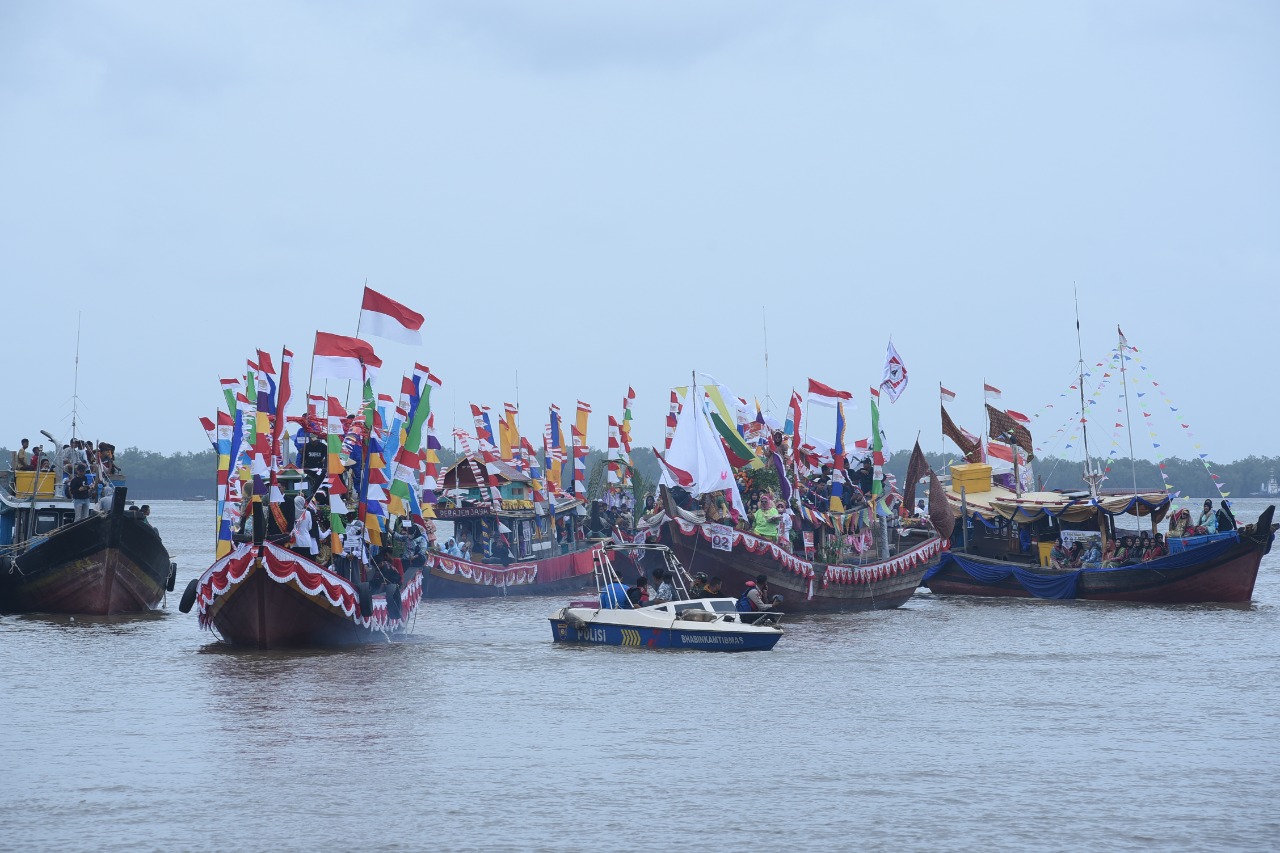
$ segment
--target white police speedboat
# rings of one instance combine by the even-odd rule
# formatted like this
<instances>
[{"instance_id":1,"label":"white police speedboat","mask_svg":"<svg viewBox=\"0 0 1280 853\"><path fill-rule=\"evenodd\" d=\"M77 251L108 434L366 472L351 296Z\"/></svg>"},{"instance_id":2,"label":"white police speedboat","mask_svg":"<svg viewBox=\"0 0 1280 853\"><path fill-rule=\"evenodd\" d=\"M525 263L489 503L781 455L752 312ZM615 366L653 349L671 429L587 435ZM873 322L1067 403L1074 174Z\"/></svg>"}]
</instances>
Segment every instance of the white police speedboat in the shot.
<instances>
[{"instance_id":1,"label":"white police speedboat","mask_svg":"<svg viewBox=\"0 0 1280 853\"><path fill-rule=\"evenodd\" d=\"M555 642L657 649L695 649L715 651L771 650L784 633L778 625L781 614L739 614L734 598L688 598L684 569L664 545L619 545L609 544L595 550L593 558L599 596L596 600L574 602L549 617ZM678 594L679 600L635 608L631 607L609 556L619 550L630 550L660 556ZM743 615L749 615L758 621L743 622Z\"/></svg>"}]
</instances>

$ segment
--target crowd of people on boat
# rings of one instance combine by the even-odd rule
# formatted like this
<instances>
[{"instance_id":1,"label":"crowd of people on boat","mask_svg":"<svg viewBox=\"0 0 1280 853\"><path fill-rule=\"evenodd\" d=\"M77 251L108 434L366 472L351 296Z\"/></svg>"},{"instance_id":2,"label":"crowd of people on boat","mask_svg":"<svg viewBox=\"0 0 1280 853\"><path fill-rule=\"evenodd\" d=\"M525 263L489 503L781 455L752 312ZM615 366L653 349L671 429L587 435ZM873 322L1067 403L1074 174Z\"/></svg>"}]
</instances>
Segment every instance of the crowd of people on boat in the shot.
<instances>
[{"instance_id":1,"label":"crowd of people on boat","mask_svg":"<svg viewBox=\"0 0 1280 853\"><path fill-rule=\"evenodd\" d=\"M709 576L700 572L692 576L690 585L685 590L671 569L657 567L647 576L641 573L630 586L623 587L621 583L610 584L601 594L602 605L614 608L637 608L673 602L728 597L723 588L723 579L718 576ZM783 601L783 595L770 595L767 576L761 573L753 580L748 580L737 597L736 610L746 613L755 612L780 611Z\"/></svg>"},{"instance_id":2,"label":"crowd of people on boat","mask_svg":"<svg viewBox=\"0 0 1280 853\"><path fill-rule=\"evenodd\" d=\"M32 446L29 438L22 438L18 449L13 453L12 466L13 471L47 473L57 477L54 494L72 500L76 522L86 518L96 508L105 513L109 510L111 496L114 490L113 478L123 473L115 462L115 446L103 441L96 442L76 439L62 445L61 450L54 453L46 452L40 445Z\"/></svg>"}]
</instances>

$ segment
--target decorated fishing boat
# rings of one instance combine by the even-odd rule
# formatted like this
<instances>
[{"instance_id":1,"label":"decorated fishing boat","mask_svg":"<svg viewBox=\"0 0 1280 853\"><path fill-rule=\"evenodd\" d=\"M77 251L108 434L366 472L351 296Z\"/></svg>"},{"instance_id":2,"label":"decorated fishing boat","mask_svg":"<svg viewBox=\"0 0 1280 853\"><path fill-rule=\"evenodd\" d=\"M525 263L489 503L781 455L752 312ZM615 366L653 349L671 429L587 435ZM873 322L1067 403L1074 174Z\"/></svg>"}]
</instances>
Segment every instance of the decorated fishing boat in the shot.
<instances>
[{"instance_id":1,"label":"decorated fishing boat","mask_svg":"<svg viewBox=\"0 0 1280 853\"><path fill-rule=\"evenodd\" d=\"M611 545L596 547L592 552L597 595L595 600L574 602L550 616L553 640L558 643L585 644L654 649L692 649L706 651L747 651L772 649L782 636L780 613L768 613L766 619L750 620L738 610L734 598L691 598L688 593L688 574L670 550L660 545ZM661 561L677 593L672 601L633 607L612 562L613 555L636 550L644 550L652 562Z\"/></svg>"},{"instance_id":2,"label":"decorated fishing boat","mask_svg":"<svg viewBox=\"0 0 1280 853\"><path fill-rule=\"evenodd\" d=\"M1089 453L1087 376L1081 356L1076 379L1080 408L1070 416L1079 428L1084 450L1083 489L1068 491L1036 491L1030 466L1034 447L1027 417L986 404L988 435L981 439L957 426L946 410L947 391L942 410L943 432L957 444L967 461L951 466L951 483L943 497L960 516L949 550L924 576L921 583L936 594L953 595L1100 600L1165 604L1250 602L1262 558L1270 549L1275 534L1274 506L1264 511L1255 523L1211 535L1170 524L1167 537L1158 528L1171 512L1176 496L1167 486L1161 491L1138 491L1136 470L1133 491L1102 490L1111 468L1101 468ZM1122 334L1113 358L1124 389L1126 420L1128 394L1125 362L1132 350ZM1093 398L1111 374L1105 372L1088 395ZM987 399L998 398L1001 391L986 384ZM1126 526L1130 524L1149 525L1149 531Z\"/></svg>"},{"instance_id":3,"label":"decorated fishing boat","mask_svg":"<svg viewBox=\"0 0 1280 853\"><path fill-rule=\"evenodd\" d=\"M911 598L928 566L947 545L928 520L905 524L886 506L876 401L877 389L872 389L873 437L862 447L845 447L843 399L837 398L836 443L818 452L794 452L788 447L799 440L799 405L793 403L792 442L779 432L765 456L779 488L783 511L774 515L772 536L755 526L747 531L731 521L746 518L735 471L749 471L750 458L735 466L730 458L725 428L713 427L703 406L684 405L678 414L664 463L661 516L643 519L643 530L659 529L657 539L670 547L689 571L721 578L727 588L736 591L764 576L771 594L782 594L788 613L897 608ZM846 459L865 458L866 492L842 492ZM801 497L799 465L809 470L812 483L826 475L826 484ZM778 522L795 518L799 529L793 537ZM692 499L683 507L675 498L677 488ZM811 388L843 394L811 380ZM717 404L714 390L707 390L713 413ZM734 455L742 458L751 452L741 448ZM700 391L693 385L693 400Z\"/></svg>"},{"instance_id":4,"label":"decorated fishing boat","mask_svg":"<svg viewBox=\"0 0 1280 853\"><path fill-rule=\"evenodd\" d=\"M278 545L264 542L239 544L189 584L179 608L188 613L194 603L201 628L209 630L230 645L260 649L319 646L339 646L380 642L409 628L422 597L423 579L418 569L407 569L400 583L387 584L374 592L367 582L353 582L323 566Z\"/></svg>"},{"instance_id":5,"label":"decorated fishing boat","mask_svg":"<svg viewBox=\"0 0 1280 853\"><path fill-rule=\"evenodd\" d=\"M117 478L106 513L90 508L86 516L76 521L74 503L64 496L54 471L10 471L0 485L0 612L15 613L35 612L95 615L127 614L157 609L174 585L176 568L159 535L139 512L126 510L127 487L122 476Z\"/></svg>"},{"instance_id":6,"label":"decorated fishing boat","mask_svg":"<svg viewBox=\"0 0 1280 853\"><path fill-rule=\"evenodd\" d=\"M361 406L349 415L338 398L307 395L307 414L289 418L292 352L283 350L278 374L270 355L260 349L243 376L221 380L228 408L205 424L218 458L215 562L185 588L179 607L183 613L196 608L200 624L229 644L263 649L294 646L336 646L378 642L409 627L423 594L422 556L428 548L438 445L429 427L430 395L441 382L422 364L402 380L400 403L390 412L390 397L374 393L373 381L382 363L369 343L358 338L316 332L311 379L360 380ZM380 335L413 343L423 317L366 287L360 323ZM296 454L287 452L286 423L297 423Z\"/></svg>"},{"instance_id":7,"label":"decorated fishing boat","mask_svg":"<svg viewBox=\"0 0 1280 853\"><path fill-rule=\"evenodd\" d=\"M891 555L884 559L873 556L871 541L866 541L867 558L864 562L826 563L798 556L774 542L726 525L706 521L703 512L680 509L667 492L663 492L666 503L663 537L688 570L722 578L727 588L737 589L765 575L770 593L783 593L785 610L794 613L893 609L901 606L912 597L926 571L947 548L949 543L930 529L921 529L919 535L905 535L890 547Z\"/></svg>"}]
</instances>

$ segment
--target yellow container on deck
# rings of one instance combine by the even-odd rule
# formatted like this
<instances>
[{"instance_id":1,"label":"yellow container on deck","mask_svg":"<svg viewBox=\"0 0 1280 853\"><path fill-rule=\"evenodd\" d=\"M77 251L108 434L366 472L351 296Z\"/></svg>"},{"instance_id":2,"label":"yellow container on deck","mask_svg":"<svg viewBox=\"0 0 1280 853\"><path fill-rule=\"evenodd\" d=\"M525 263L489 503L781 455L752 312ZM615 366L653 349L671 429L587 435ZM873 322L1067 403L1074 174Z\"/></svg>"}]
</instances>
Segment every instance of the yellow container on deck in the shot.
<instances>
[{"instance_id":1,"label":"yellow container on deck","mask_svg":"<svg viewBox=\"0 0 1280 853\"><path fill-rule=\"evenodd\" d=\"M57 473L50 471L15 471L14 476L14 492L17 497L31 497L34 489L36 498L53 498L59 481Z\"/></svg>"},{"instance_id":2,"label":"yellow container on deck","mask_svg":"<svg viewBox=\"0 0 1280 853\"><path fill-rule=\"evenodd\" d=\"M1050 552L1053 550L1054 542L1038 542L1039 558L1039 565L1042 567L1048 567L1050 564Z\"/></svg>"},{"instance_id":3,"label":"yellow container on deck","mask_svg":"<svg viewBox=\"0 0 1280 853\"><path fill-rule=\"evenodd\" d=\"M990 491L992 487L992 469L990 465L983 463L963 463L951 465L952 489L958 495L963 487L970 494Z\"/></svg>"}]
</instances>

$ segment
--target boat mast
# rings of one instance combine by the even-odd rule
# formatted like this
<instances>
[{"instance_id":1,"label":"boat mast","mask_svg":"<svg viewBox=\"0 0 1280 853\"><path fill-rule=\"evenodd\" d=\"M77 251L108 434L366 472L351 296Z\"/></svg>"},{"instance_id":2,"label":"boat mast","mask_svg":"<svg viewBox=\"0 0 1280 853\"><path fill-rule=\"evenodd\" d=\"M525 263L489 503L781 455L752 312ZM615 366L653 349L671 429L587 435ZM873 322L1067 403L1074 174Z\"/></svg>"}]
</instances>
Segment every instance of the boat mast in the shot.
<instances>
[{"instance_id":1,"label":"boat mast","mask_svg":"<svg viewBox=\"0 0 1280 853\"><path fill-rule=\"evenodd\" d=\"M1122 376L1122 385L1124 393L1126 424L1128 435L1133 482L1133 490L1134 496L1138 494L1136 479L1136 459L1134 455L1131 421L1125 362L1127 358L1126 354L1127 344L1119 326L1116 327L1119 340L1120 367Z\"/></svg>"},{"instance_id":2,"label":"boat mast","mask_svg":"<svg viewBox=\"0 0 1280 853\"><path fill-rule=\"evenodd\" d=\"M1078 292L1073 283L1073 296L1075 307L1078 354L1078 386L1080 401L1081 424L1085 455L1085 471L1084 478L1089 488L1091 498L1096 500L1098 496L1098 486L1101 480L1101 475L1094 472L1088 444L1087 431L1087 419L1085 415L1084 366L1082 351L1081 332L1078 307Z\"/></svg>"},{"instance_id":3,"label":"boat mast","mask_svg":"<svg viewBox=\"0 0 1280 853\"><path fill-rule=\"evenodd\" d=\"M77 330L73 384L71 438L72 442L76 440L78 394L78 376L79 354L81 331L81 312L77 313Z\"/></svg>"},{"instance_id":4,"label":"boat mast","mask_svg":"<svg viewBox=\"0 0 1280 853\"><path fill-rule=\"evenodd\" d=\"M771 412L771 399L769 391L769 371L768 356L767 333L767 314L765 306L762 306L762 315L764 354L765 388L765 412Z\"/></svg>"}]
</instances>

